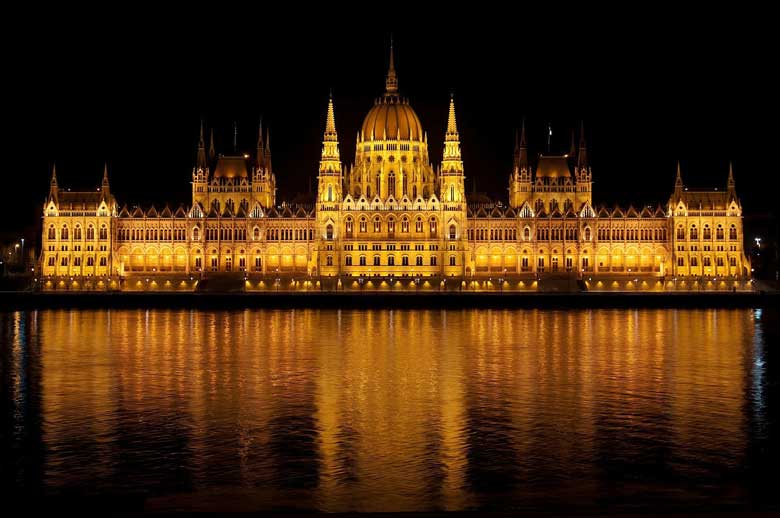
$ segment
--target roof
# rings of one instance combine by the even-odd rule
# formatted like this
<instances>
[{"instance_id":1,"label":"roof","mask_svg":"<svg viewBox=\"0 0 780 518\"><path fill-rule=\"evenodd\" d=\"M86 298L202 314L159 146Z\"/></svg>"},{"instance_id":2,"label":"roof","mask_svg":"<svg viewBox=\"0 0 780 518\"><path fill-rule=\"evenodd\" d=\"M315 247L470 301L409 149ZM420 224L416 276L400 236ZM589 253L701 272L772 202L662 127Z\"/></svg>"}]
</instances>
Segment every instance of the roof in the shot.
<instances>
[{"instance_id":1,"label":"roof","mask_svg":"<svg viewBox=\"0 0 780 518\"><path fill-rule=\"evenodd\" d=\"M57 195L58 204L60 209L67 209L96 210L104 199L104 195L100 190L94 191L71 192L67 190L59 189Z\"/></svg>"},{"instance_id":2,"label":"roof","mask_svg":"<svg viewBox=\"0 0 780 518\"><path fill-rule=\"evenodd\" d=\"M218 160L214 174L214 178L244 178L248 177L247 160L244 156L221 156Z\"/></svg>"},{"instance_id":3,"label":"roof","mask_svg":"<svg viewBox=\"0 0 780 518\"><path fill-rule=\"evenodd\" d=\"M682 201L691 209L696 209L727 210L729 203L729 197L727 191L682 191Z\"/></svg>"},{"instance_id":4,"label":"roof","mask_svg":"<svg viewBox=\"0 0 780 518\"><path fill-rule=\"evenodd\" d=\"M539 159L536 170L536 178L549 178L570 177L571 173L569 168L568 159L566 156L541 156Z\"/></svg>"},{"instance_id":5,"label":"roof","mask_svg":"<svg viewBox=\"0 0 780 518\"><path fill-rule=\"evenodd\" d=\"M393 96L386 96L377 100L375 104L369 111L364 120L362 127L362 139L370 139L383 140L383 139L394 140L398 138L405 140L421 141L423 137L422 125L417 115L406 100Z\"/></svg>"}]
</instances>

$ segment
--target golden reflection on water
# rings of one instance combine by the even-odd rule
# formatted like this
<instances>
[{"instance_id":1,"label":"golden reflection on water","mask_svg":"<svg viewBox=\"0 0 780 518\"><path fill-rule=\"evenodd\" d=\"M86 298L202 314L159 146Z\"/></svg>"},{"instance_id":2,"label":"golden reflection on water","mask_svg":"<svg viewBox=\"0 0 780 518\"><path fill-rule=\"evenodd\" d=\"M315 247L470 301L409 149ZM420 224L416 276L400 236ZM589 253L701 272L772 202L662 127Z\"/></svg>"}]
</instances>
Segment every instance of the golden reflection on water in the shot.
<instances>
[{"instance_id":1,"label":"golden reflection on water","mask_svg":"<svg viewBox=\"0 0 780 518\"><path fill-rule=\"evenodd\" d=\"M257 495L252 505L268 508L302 507L334 511L465 509L544 484L572 487L661 466L669 472L715 478L743 462L746 439L744 410L753 350L754 314L752 310L621 310L555 311L535 310L323 311L319 310L207 312L183 311L39 311L10 319L12 385L18 397L22 343L33 335L39 352L40 413L44 479L47 487L157 487L156 495L227 490Z\"/></svg>"}]
</instances>

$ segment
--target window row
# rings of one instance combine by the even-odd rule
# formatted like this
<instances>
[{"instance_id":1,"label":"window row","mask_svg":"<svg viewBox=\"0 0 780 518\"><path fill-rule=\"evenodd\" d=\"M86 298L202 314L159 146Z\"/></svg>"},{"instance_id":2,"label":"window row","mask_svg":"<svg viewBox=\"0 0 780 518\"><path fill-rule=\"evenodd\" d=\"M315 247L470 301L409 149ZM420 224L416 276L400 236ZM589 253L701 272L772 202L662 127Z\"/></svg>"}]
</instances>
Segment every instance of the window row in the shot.
<instances>
[{"instance_id":1,"label":"window row","mask_svg":"<svg viewBox=\"0 0 780 518\"><path fill-rule=\"evenodd\" d=\"M59 236L61 240L66 240L70 239L70 233L68 225L63 225L60 230ZM54 225L50 225L48 229L47 236L48 240L57 240L57 231ZM82 226L76 225L73 230L73 240L82 240ZM91 225L89 225L86 230L85 234L86 236L86 240L95 240L95 228ZM101 240L108 239L108 230L105 225L101 225L98 235Z\"/></svg>"}]
</instances>

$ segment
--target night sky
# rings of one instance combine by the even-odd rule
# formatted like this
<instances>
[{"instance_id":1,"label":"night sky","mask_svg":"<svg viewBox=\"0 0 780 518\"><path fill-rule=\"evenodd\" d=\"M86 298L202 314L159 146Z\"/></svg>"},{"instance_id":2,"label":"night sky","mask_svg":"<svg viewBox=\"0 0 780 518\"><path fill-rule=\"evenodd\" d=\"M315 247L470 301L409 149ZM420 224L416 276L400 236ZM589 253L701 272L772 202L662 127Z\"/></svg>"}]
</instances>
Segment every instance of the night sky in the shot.
<instances>
[{"instance_id":1,"label":"night sky","mask_svg":"<svg viewBox=\"0 0 780 518\"><path fill-rule=\"evenodd\" d=\"M232 152L232 123L237 122L240 152L254 150L259 117L270 130L274 167L282 200L307 190L309 180L316 177L328 92L332 88L343 162L353 162L355 134L375 97L383 94L390 34L394 35L400 89L417 112L428 135L432 163L440 162L450 91L454 92L469 192L476 178L477 190L505 199L516 129L525 117L531 156L546 150L546 124L553 124L553 152L568 152L572 130L584 119L594 178L594 203L666 203L673 187L676 161L680 159L687 186L725 188L729 161L734 161L737 189L747 213L766 213L774 206L777 151L776 91L770 95L777 58L761 12L656 13L647 11L533 13L480 16L469 12L451 13L461 20L452 26L441 17L366 14L361 21L340 21L327 11L307 23L289 14L215 13L200 8L192 12L64 12L17 18L6 54L6 126L10 145L4 149L6 201L17 218L5 219L4 233L24 231L35 234L54 161L61 186L88 190L99 186L104 160L109 164L111 187L121 204L188 203L200 118L215 129L217 152Z\"/></svg>"}]
</instances>

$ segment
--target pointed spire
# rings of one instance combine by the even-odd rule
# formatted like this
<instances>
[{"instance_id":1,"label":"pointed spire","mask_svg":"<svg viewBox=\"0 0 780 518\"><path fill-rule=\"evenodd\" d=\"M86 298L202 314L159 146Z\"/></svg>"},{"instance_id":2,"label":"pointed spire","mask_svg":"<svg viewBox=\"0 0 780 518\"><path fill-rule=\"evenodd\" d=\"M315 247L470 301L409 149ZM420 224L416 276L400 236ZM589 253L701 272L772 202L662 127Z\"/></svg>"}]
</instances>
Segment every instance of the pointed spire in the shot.
<instances>
[{"instance_id":1,"label":"pointed spire","mask_svg":"<svg viewBox=\"0 0 780 518\"><path fill-rule=\"evenodd\" d=\"M584 125L584 121L581 122L580 139L579 152L578 159L578 163L577 168L582 172L586 170L589 167L587 155L587 147L585 138Z\"/></svg>"},{"instance_id":2,"label":"pointed spire","mask_svg":"<svg viewBox=\"0 0 780 518\"><path fill-rule=\"evenodd\" d=\"M56 169L56 164L57 163L53 164L52 173L50 184L50 185L55 187L57 186Z\"/></svg>"},{"instance_id":3,"label":"pointed spire","mask_svg":"<svg viewBox=\"0 0 780 518\"><path fill-rule=\"evenodd\" d=\"M679 195L682 193L683 189L683 184L681 176L681 171L680 162L678 159L677 164L677 168L675 184L675 194Z\"/></svg>"},{"instance_id":4,"label":"pointed spire","mask_svg":"<svg viewBox=\"0 0 780 518\"><path fill-rule=\"evenodd\" d=\"M214 134L213 127L210 131L210 140L209 151L208 158L209 156L209 161L213 163L216 157L216 154L214 142Z\"/></svg>"},{"instance_id":5,"label":"pointed spire","mask_svg":"<svg viewBox=\"0 0 780 518\"><path fill-rule=\"evenodd\" d=\"M265 169L265 147L263 139L262 118L260 118L258 131L258 135L256 157L256 168L258 173L262 172L261 170Z\"/></svg>"},{"instance_id":6,"label":"pointed spire","mask_svg":"<svg viewBox=\"0 0 780 518\"><path fill-rule=\"evenodd\" d=\"M517 140L517 132L516 135L515 158L515 169L519 171L524 169L528 171L528 159L526 138L525 122L523 118L519 142Z\"/></svg>"},{"instance_id":7,"label":"pointed spire","mask_svg":"<svg viewBox=\"0 0 780 518\"><path fill-rule=\"evenodd\" d=\"M53 202L58 205L58 191L59 191L57 182L56 173L56 164L53 164L51 180L50 181L50 186L49 201Z\"/></svg>"},{"instance_id":8,"label":"pointed spire","mask_svg":"<svg viewBox=\"0 0 780 518\"><path fill-rule=\"evenodd\" d=\"M448 140L452 140L453 136L456 140L458 137L458 132L457 128L456 119L454 99L454 94L451 95L448 118L446 138Z\"/></svg>"},{"instance_id":9,"label":"pointed spire","mask_svg":"<svg viewBox=\"0 0 780 518\"><path fill-rule=\"evenodd\" d=\"M206 153L205 149L204 134L204 126L203 119L201 119L199 141L197 155L196 164L196 168L205 171L207 167Z\"/></svg>"},{"instance_id":10,"label":"pointed spire","mask_svg":"<svg viewBox=\"0 0 780 518\"><path fill-rule=\"evenodd\" d=\"M337 141L337 133L335 125L335 120L333 99L332 92L329 96L328 108L327 112L325 133L324 140L329 141Z\"/></svg>"},{"instance_id":11,"label":"pointed spire","mask_svg":"<svg viewBox=\"0 0 780 518\"><path fill-rule=\"evenodd\" d=\"M110 189L108 175L108 171L107 162L105 162L104 165L104 169L102 181L101 186L101 192L105 195L109 193Z\"/></svg>"},{"instance_id":12,"label":"pointed spire","mask_svg":"<svg viewBox=\"0 0 780 518\"><path fill-rule=\"evenodd\" d=\"M398 89L398 82L394 65L394 53L392 36L391 35L390 50L390 56L389 67L386 80L386 94L393 94L397 93Z\"/></svg>"},{"instance_id":13,"label":"pointed spire","mask_svg":"<svg viewBox=\"0 0 780 518\"><path fill-rule=\"evenodd\" d=\"M729 165L729 172L727 186L727 190L730 198L736 198L735 182L733 174L733 164L730 160Z\"/></svg>"}]
</instances>

